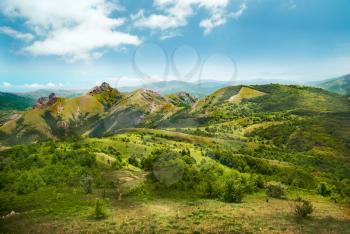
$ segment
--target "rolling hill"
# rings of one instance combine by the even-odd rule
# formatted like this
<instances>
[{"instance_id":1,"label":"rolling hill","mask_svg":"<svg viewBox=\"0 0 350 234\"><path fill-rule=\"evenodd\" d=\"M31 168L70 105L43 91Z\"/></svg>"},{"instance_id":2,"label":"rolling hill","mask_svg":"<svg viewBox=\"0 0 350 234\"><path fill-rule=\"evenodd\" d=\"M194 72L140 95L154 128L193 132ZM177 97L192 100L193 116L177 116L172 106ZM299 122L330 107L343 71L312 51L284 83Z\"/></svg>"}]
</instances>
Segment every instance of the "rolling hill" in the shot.
<instances>
[{"instance_id":1,"label":"rolling hill","mask_svg":"<svg viewBox=\"0 0 350 234\"><path fill-rule=\"evenodd\" d=\"M0 92L0 110L24 110L32 106L35 102L34 98L24 97L14 94L10 93L6 93Z\"/></svg>"},{"instance_id":2,"label":"rolling hill","mask_svg":"<svg viewBox=\"0 0 350 234\"><path fill-rule=\"evenodd\" d=\"M350 94L350 74L336 78L328 79L328 80L310 83L310 85L322 88L331 92L349 96Z\"/></svg>"},{"instance_id":3,"label":"rolling hill","mask_svg":"<svg viewBox=\"0 0 350 234\"><path fill-rule=\"evenodd\" d=\"M256 233L293 233L297 232L314 233L346 233L349 228L349 208L346 204L350 197L350 101L347 97L316 88L288 85L244 85L224 87L199 100L184 92L166 95L145 89L139 89L129 93L122 93L104 83L81 96L72 98L65 98L52 95L40 99L35 108L11 115L0 128L0 229L6 233L51 233L73 231L103 233L115 229L119 233L133 233L136 229L149 233L178 232L179 226L184 233ZM296 205L304 204L306 200L314 209L302 221L295 211Z\"/></svg>"},{"instance_id":4,"label":"rolling hill","mask_svg":"<svg viewBox=\"0 0 350 234\"><path fill-rule=\"evenodd\" d=\"M222 88L204 98L197 100L185 92L164 96L151 90L139 89L130 93L122 94L105 83L86 94L80 97L70 98L57 98L48 105L28 111L11 119L0 127L2 141L14 143L19 142L29 142L34 140L51 138L56 139L72 135L97 136L109 135L123 128L145 127L160 128L197 127L234 121L238 119L252 119L254 123L281 119L296 119L301 118L315 124L322 118L322 123L329 118L340 119L350 111L349 100L345 97L325 91L321 89L291 85L266 85L244 86L230 86ZM343 132L338 134L347 135L345 127ZM324 124L320 128L325 129Z\"/></svg>"}]
</instances>

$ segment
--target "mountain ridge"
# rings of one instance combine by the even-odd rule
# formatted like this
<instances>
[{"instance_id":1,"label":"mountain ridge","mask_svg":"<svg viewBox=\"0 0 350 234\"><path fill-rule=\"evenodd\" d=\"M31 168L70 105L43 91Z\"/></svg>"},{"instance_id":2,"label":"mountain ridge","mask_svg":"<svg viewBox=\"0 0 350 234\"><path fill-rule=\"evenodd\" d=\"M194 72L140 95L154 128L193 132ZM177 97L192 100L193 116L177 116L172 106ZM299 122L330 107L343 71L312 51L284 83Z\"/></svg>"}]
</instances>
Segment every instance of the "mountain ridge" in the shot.
<instances>
[{"instance_id":1,"label":"mountain ridge","mask_svg":"<svg viewBox=\"0 0 350 234\"><path fill-rule=\"evenodd\" d=\"M289 112L308 115L308 113L331 113L350 112L349 100L339 95L330 93L321 89L291 85L276 85L230 86L222 88L201 99L197 99L185 92L169 95L162 95L155 91L144 89L139 89L129 93L121 93L104 82L101 86L95 87L83 96L71 98L62 98L54 96L55 101L41 107L26 111L15 119L11 119L0 127L0 140L15 143L30 142L36 139L60 138L71 135L100 136L111 133L123 128L148 127L154 128L183 126L198 126L218 122L223 122L251 114L257 115L264 112Z\"/></svg>"}]
</instances>

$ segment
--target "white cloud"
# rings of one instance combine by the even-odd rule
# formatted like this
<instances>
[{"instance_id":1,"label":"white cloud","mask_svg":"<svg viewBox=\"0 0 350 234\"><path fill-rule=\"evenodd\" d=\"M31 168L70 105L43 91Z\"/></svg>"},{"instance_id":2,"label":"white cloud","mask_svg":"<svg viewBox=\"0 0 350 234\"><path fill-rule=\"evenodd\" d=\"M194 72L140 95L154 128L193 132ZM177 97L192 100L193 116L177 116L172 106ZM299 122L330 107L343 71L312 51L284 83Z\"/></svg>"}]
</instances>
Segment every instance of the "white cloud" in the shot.
<instances>
[{"instance_id":1,"label":"white cloud","mask_svg":"<svg viewBox=\"0 0 350 234\"><path fill-rule=\"evenodd\" d=\"M200 27L204 28L204 33L207 34L208 34L216 27L226 24L227 20L231 18L238 20L247 8L246 3L242 3L240 6L240 7L236 12L232 12L228 14L224 12L221 11L223 11L222 9L218 9L217 12L213 12L212 16L209 18L205 19L200 22Z\"/></svg>"},{"instance_id":2,"label":"white cloud","mask_svg":"<svg viewBox=\"0 0 350 234\"><path fill-rule=\"evenodd\" d=\"M97 50L108 47L114 48L123 45L137 45L141 43L140 39L136 36L116 29L124 24L125 19L112 17L111 14L120 8L119 6L106 0L48 0L44 1L40 0L4 0L0 5L3 12L10 17L24 19L26 23L36 36L36 40L30 45L24 48L24 51L34 55L53 55L62 56L72 61L79 60L87 60L95 58L97 54Z\"/></svg>"},{"instance_id":3,"label":"white cloud","mask_svg":"<svg viewBox=\"0 0 350 234\"><path fill-rule=\"evenodd\" d=\"M48 83L44 84L37 83L27 84L25 84L20 86L20 88L29 89L50 89L61 88L65 86L61 83L56 84L51 82Z\"/></svg>"},{"instance_id":4,"label":"white cloud","mask_svg":"<svg viewBox=\"0 0 350 234\"><path fill-rule=\"evenodd\" d=\"M12 86L12 84L8 82L3 82L2 85L4 88L11 88Z\"/></svg>"},{"instance_id":5,"label":"white cloud","mask_svg":"<svg viewBox=\"0 0 350 234\"><path fill-rule=\"evenodd\" d=\"M201 21L199 26L204 28L205 33L210 33L213 28L220 26L226 23L229 18L234 18L238 19L243 13L246 8L246 4L242 4L240 8L237 12L230 13L228 9L231 0L154 0L154 6L161 13L145 16L144 10L141 10L136 14L131 17L136 27L164 30L162 31L180 27L187 25L189 18L195 14L197 9L202 9L209 13L210 17Z\"/></svg>"},{"instance_id":6,"label":"white cloud","mask_svg":"<svg viewBox=\"0 0 350 234\"><path fill-rule=\"evenodd\" d=\"M9 27L5 26L1 27L0 28L0 33L5 34L19 40L28 41L32 41L34 38L32 34L28 33L23 33L15 30Z\"/></svg>"},{"instance_id":7,"label":"white cloud","mask_svg":"<svg viewBox=\"0 0 350 234\"><path fill-rule=\"evenodd\" d=\"M162 33L159 38L161 40L165 40L175 37L181 36L182 34L178 32L174 31L166 31L162 32Z\"/></svg>"}]
</instances>

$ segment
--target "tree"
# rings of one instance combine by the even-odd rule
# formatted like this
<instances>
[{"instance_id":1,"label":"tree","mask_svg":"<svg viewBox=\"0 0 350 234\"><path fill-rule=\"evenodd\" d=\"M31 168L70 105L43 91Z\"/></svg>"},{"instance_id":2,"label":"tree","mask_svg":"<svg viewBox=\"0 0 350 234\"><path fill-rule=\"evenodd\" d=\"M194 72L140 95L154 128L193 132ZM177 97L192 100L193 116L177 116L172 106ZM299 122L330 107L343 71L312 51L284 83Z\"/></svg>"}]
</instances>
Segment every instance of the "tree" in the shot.
<instances>
[{"instance_id":1,"label":"tree","mask_svg":"<svg viewBox=\"0 0 350 234\"><path fill-rule=\"evenodd\" d=\"M285 195L285 188L281 183L277 182L269 182L266 187L266 194L270 197L276 198L280 198Z\"/></svg>"},{"instance_id":2,"label":"tree","mask_svg":"<svg viewBox=\"0 0 350 234\"><path fill-rule=\"evenodd\" d=\"M228 179L225 183L224 187L223 198L225 202L234 203L241 203L244 195L243 190L240 184L236 182L232 179Z\"/></svg>"}]
</instances>

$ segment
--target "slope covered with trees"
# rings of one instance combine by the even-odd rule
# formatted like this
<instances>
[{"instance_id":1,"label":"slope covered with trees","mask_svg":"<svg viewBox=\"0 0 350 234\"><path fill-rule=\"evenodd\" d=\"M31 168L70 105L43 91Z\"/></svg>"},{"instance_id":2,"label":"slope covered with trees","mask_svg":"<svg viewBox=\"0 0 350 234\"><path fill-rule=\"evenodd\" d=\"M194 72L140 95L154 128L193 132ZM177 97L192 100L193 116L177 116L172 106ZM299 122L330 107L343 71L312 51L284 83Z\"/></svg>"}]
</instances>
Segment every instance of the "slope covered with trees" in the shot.
<instances>
[{"instance_id":1,"label":"slope covered with trees","mask_svg":"<svg viewBox=\"0 0 350 234\"><path fill-rule=\"evenodd\" d=\"M156 233L176 232L180 230L186 233L267 233L324 232L345 233L349 230L350 172L350 102L346 97L315 88L278 85L246 86L225 87L198 101L185 93L163 96L150 90L138 90L124 95L105 85L94 89L86 95L71 99L57 98L53 103L27 111L2 125L2 147L0 151L0 213L4 218L0 220L0 229L6 232L104 232L129 233L133 232ZM8 144L10 138L13 143L22 143L25 136L28 143L15 146ZM64 127L57 123L68 123Z\"/></svg>"}]
</instances>

